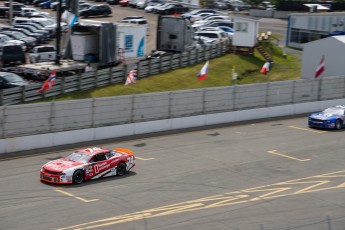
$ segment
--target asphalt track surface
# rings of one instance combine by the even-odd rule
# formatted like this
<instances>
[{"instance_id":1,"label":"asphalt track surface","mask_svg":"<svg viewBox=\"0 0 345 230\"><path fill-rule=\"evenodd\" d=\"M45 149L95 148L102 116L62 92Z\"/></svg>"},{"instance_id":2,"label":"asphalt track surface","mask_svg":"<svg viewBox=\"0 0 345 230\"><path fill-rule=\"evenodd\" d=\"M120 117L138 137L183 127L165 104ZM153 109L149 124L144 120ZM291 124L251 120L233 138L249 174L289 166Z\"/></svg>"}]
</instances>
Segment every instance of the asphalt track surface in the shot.
<instances>
[{"instance_id":1,"label":"asphalt track surface","mask_svg":"<svg viewBox=\"0 0 345 230\"><path fill-rule=\"evenodd\" d=\"M345 176L344 131L329 131L308 129L305 116L278 120L270 120L223 127L212 127L207 129L121 141L103 143L103 147L124 147L133 150L137 157L135 168L124 177L113 177L86 182L80 185L60 186L39 182L39 168L48 161L67 155L76 148L52 151L36 152L30 156L10 155L0 157L0 229L25 229L29 230L64 229L112 229L145 230L149 229L162 230L214 230L285 229L324 230L330 223L333 230L343 230L345 225ZM331 222L325 221L329 215Z\"/></svg>"},{"instance_id":2,"label":"asphalt track surface","mask_svg":"<svg viewBox=\"0 0 345 230\"><path fill-rule=\"evenodd\" d=\"M103 143L103 147L124 147L133 150L137 157L137 166L125 177L113 177L87 182L81 185L61 186L47 184L39 181L39 171L41 166L48 161L67 155L78 147L31 152L25 157L23 153L0 155L0 229L36 230L57 229L113 229L144 230L148 229L163 230L235 230L264 229L343 230L345 225L345 176L344 131L324 131L307 128L305 116L280 120L265 121L225 127L214 127L209 129L179 133ZM150 30L154 29L154 15L138 10L114 6L115 11L112 20L117 21L125 16L143 14L146 18L153 17L150 23ZM274 31L283 31L277 23L284 25L284 21L264 20L263 28L278 28ZM153 47L156 39L150 36L147 47ZM89 147L100 143L88 143ZM329 215L330 221L325 221Z\"/></svg>"}]
</instances>

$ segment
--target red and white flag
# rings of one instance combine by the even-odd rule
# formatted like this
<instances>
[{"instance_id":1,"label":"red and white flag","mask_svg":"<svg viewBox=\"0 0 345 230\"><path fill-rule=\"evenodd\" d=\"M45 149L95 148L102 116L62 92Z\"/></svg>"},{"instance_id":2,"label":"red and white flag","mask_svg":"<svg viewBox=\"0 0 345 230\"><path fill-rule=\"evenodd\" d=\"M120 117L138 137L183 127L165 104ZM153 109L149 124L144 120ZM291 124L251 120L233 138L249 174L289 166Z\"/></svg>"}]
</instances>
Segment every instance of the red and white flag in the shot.
<instances>
[{"instance_id":1,"label":"red and white flag","mask_svg":"<svg viewBox=\"0 0 345 230\"><path fill-rule=\"evenodd\" d=\"M325 69L325 65L324 56L322 56L320 63L317 67L316 71L315 72L315 79L319 77L324 71Z\"/></svg>"},{"instance_id":2,"label":"red and white flag","mask_svg":"<svg viewBox=\"0 0 345 230\"><path fill-rule=\"evenodd\" d=\"M266 62L263 66L260 72L264 74L265 75L269 72L270 64L270 62Z\"/></svg>"},{"instance_id":3,"label":"red and white flag","mask_svg":"<svg viewBox=\"0 0 345 230\"><path fill-rule=\"evenodd\" d=\"M209 62L208 60L202 68L198 75L198 80L203 80L207 78L208 72L208 66Z\"/></svg>"},{"instance_id":4,"label":"red and white flag","mask_svg":"<svg viewBox=\"0 0 345 230\"><path fill-rule=\"evenodd\" d=\"M56 70L53 70L50 74L48 78L46 79L41 88L38 92L42 93L50 89L55 85L56 75Z\"/></svg>"},{"instance_id":5,"label":"red and white flag","mask_svg":"<svg viewBox=\"0 0 345 230\"><path fill-rule=\"evenodd\" d=\"M136 83L137 76L137 72L136 67L134 69L130 71L127 77L125 84L126 85L133 83Z\"/></svg>"}]
</instances>

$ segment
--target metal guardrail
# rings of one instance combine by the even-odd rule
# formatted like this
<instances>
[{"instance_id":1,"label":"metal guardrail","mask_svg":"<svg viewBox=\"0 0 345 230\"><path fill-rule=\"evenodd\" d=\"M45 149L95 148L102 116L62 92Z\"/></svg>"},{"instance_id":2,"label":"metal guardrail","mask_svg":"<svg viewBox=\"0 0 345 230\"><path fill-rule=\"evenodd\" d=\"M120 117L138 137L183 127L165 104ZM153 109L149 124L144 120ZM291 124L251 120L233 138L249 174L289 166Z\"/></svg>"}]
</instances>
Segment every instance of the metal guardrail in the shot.
<instances>
[{"instance_id":1,"label":"metal guardrail","mask_svg":"<svg viewBox=\"0 0 345 230\"><path fill-rule=\"evenodd\" d=\"M229 49L228 43L219 43L210 46L206 46L181 53L168 55L160 58L144 60L131 64L118 66L86 73L81 73L76 75L65 77L58 77L56 80L56 85L49 90L43 93L37 92L41 88L42 82L38 83L32 83L26 86L0 90L0 106L13 105L44 98L51 97L71 92L85 90L93 88L101 87L113 84L125 82L128 73L134 66L138 66L138 79L180 68L196 64L206 60L224 55Z\"/></svg>"}]
</instances>

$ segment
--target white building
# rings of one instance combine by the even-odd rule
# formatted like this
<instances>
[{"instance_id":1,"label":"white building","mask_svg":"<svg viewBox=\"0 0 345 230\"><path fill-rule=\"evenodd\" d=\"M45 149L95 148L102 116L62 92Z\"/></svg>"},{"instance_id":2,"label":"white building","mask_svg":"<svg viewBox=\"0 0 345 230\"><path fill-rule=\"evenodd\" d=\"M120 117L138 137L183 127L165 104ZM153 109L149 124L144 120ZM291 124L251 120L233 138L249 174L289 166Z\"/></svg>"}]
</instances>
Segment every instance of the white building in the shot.
<instances>
[{"instance_id":1,"label":"white building","mask_svg":"<svg viewBox=\"0 0 345 230\"><path fill-rule=\"evenodd\" d=\"M326 12L324 13L295 13L291 14L288 18L288 24L287 33L286 46L295 48L302 49L304 43L306 43L324 38L328 36L333 33L344 33L345 29L345 12Z\"/></svg>"},{"instance_id":2,"label":"white building","mask_svg":"<svg viewBox=\"0 0 345 230\"><path fill-rule=\"evenodd\" d=\"M234 46L245 47L253 47L256 45L257 41L257 35L259 32L259 22L257 19L244 17L238 17L234 16L233 18L234 24L234 33L232 41L232 45Z\"/></svg>"},{"instance_id":3,"label":"white building","mask_svg":"<svg viewBox=\"0 0 345 230\"><path fill-rule=\"evenodd\" d=\"M314 79L316 70L320 64L323 57L324 58L325 68L324 72L319 77L336 76L345 76L345 35L340 36L333 36L307 43L303 45L302 64L302 72L301 70L302 79Z\"/></svg>"}]
</instances>

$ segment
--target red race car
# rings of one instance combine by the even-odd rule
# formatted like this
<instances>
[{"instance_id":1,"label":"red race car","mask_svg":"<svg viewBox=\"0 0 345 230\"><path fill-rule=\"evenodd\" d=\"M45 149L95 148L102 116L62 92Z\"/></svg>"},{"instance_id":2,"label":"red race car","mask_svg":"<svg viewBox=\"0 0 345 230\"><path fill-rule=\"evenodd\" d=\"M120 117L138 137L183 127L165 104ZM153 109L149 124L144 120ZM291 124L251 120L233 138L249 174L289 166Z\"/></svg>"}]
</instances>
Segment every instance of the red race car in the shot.
<instances>
[{"instance_id":1,"label":"red race car","mask_svg":"<svg viewBox=\"0 0 345 230\"><path fill-rule=\"evenodd\" d=\"M78 150L66 157L51 161L42 166L40 173L40 180L51 183L60 184L73 184L71 183L79 184L84 181L89 180L116 175L121 176L127 173L132 168L135 166L135 157L131 150L120 148L116 148L113 150L97 147L87 148Z\"/></svg>"}]
</instances>

